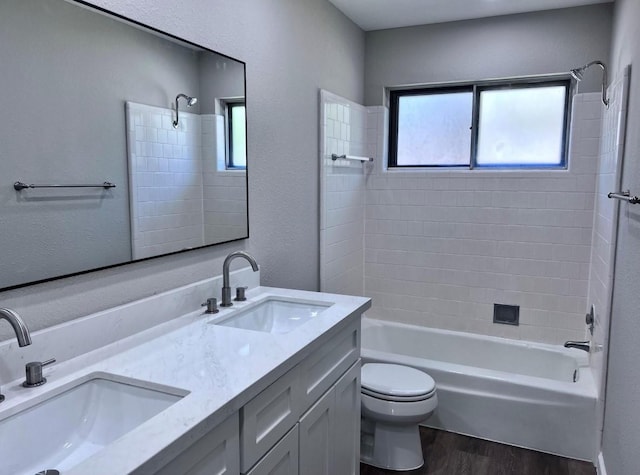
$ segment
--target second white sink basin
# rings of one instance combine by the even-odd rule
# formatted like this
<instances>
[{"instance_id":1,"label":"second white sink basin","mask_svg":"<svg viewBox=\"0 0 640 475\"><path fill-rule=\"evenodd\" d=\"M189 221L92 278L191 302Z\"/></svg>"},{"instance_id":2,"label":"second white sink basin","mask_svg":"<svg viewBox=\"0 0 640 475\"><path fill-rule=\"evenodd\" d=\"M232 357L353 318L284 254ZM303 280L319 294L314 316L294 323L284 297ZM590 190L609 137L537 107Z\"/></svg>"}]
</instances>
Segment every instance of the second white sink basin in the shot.
<instances>
[{"instance_id":1,"label":"second white sink basin","mask_svg":"<svg viewBox=\"0 0 640 475\"><path fill-rule=\"evenodd\" d=\"M325 302L314 302L297 300L278 297L269 297L257 303L222 321L212 323L230 327L276 334L283 334L288 333L300 326L316 318L333 303Z\"/></svg>"},{"instance_id":2,"label":"second white sink basin","mask_svg":"<svg viewBox=\"0 0 640 475\"><path fill-rule=\"evenodd\" d=\"M43 470L54 469L63 473L97 452L102 448L143 423L181 399L187 393L175 391L150 389L108 379L102 374L87 380L80 381L67 390L1 421L0 426L0 474L33 475Z\"/></svg>"}]
</instances>

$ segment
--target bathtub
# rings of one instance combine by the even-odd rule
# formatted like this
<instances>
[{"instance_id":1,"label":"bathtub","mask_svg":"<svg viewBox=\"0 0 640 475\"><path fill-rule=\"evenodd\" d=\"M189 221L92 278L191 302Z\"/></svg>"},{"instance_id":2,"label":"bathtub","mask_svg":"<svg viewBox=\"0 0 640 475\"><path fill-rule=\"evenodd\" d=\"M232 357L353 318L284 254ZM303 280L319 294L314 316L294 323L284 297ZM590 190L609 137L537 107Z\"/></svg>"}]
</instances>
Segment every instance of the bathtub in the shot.
<instances>
[{"instance_id":1,"label":"bathtub","mask_svg":"<svg viewBox=\"0 0 640 475\"><path fill-rule=\"evenodd\" d=\"M591 462L595 460L597 443L596 410L597 393L586 352L557 346L512 340L460 332L433 329L416 326L362 318L362 362L387 362L407 365L424 371L434 378L437 386L439 404L434 414L422 424L426 426Z\"/></svg>"}]
</instances>

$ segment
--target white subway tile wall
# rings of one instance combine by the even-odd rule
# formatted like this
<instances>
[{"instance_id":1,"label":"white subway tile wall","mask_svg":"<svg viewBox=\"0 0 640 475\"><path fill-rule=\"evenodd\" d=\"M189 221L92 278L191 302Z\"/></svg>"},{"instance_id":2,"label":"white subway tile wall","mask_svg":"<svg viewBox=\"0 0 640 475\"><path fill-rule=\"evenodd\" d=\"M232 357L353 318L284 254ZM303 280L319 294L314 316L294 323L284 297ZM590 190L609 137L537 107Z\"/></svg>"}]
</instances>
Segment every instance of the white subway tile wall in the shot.
<instances>
[{"instance_id":1,"label":"white subway tile wall","mask_svg":"<svg viewBox=\"0 0 640 475\"><path fill-rule=\"evenodd\" d=\"M132 255L134 260L200 246L206 243L227 241L246 234L246 171L228 172L224 170L224 123L221 116L207 115L201 116L185 112L180 112L180 122L177 129L173 129L173 112L168 109L127 102L126 115L127 119L130 205L132 236ZM219 171L218 162L221 153L223 166Z\"/></svg>"},{"instance_id":2,"label":"white subway tile wall","mask_svg":"<svg viewBox=\"0 0 640 475\"><path fill-rule=\"evenodd\" d=\"M325 292L358 295L364 295L364 247L365 183L372 166L360 162L340 159L333 161L330 154L365 156L370 147L367 143L367 109L362 106L325 91L321 91L320 100L320 149L319 153L321 184L320 252L321 262L321 290Z\"/></svg>"},{"instance_id":3,"label":"white subway tile wall","mask_svg":"<svg viewBox=\"0 0 640 475\"><path fill-rule=\"evenodd\" d=\"M172 110L127 102L127 108L130 205L132 236L132 253L134 260L203 245L202 205L202 159L200 147L201 125L197 115L181 112L179 128L173 129Z\"/></svg>"},{"instance_id":4,"label":"white subway tile wall","mask_svg":"<svg viewBox=\"0 0 640 475\"><path fill-rule=\"evenodd\" d=\"M226 155L224 119L223 115L204 114L200 116L202 120L202 148L203 160L204 238L205 242L222 242L248 235L247 222L247 203L246 170L225 170L225 159Z\"/></svg>"},{"instance_id":5,"label":"white subway tile wall","mask_svg":"<svg viewBox=\"0 0 640 475\"><path fill-rule=\"evenodd\" d=\"M567 171L501 171L385 170L387 111L382 107L369 108L368 130L377 140L370 150L376 161L375 171L366 183L365 246L365 295L373 298L373 307L367 314L372 317L433 327L556 344L585 336L584 314L586 307L593 219L593 208L600 133L597 95L578 95L574 104L569 166ZM520 327L492 324L494 303L520 305Z\"/></svg>"},{"instance_id":6,"label":"white subway tile wall","mask_svg":"<svg viewBox=\"0 0 640 475\"><path fill-rule=\"evenodd\" d=\"M620 201L607 198L609 192L620 190L623 148L625 134L629 71L627 68L624 73L620 73L608 89L610 103L608 109L598 108L602 113L602 138L600 142L600 158L598 168L593 233L593 243L591 251L591 263L588 293L588 305L595 305L595 325L592 344L607 349L610 318L610 309L612 294L613 267L615 255L615 244ZM606 366L605 351L599 349L592 352L590 361L599 394L601 408L603 407ZM585 112L595 116L596 111L591 107L587 107L591 110ZM599 417L603 416L601 409ZM600 422L597 427L603 427Z\"/></svg>"}]
</instances>

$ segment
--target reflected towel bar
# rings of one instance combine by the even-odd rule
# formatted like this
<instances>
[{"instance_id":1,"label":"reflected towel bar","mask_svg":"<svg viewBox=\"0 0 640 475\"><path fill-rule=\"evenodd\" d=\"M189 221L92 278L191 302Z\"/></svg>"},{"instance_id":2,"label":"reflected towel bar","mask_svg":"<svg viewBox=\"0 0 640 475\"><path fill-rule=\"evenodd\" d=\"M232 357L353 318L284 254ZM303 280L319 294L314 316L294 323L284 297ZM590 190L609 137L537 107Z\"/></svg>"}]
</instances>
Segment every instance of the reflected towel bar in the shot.
<instances>
[{"instance_id":1,"label":"reflected towel bar","mask_svg":"<svg viewBox=\"0 0 640 475\"><path fill-rule=\"evenodd\" d=\"M342 155L332 154L330 158L334 161L338 159L354 160L358 160L364 163L365 162L373 162L373 158L369 157L365 157L346 155Z\"/></svg>"},{"instance_id":2,"label":"reflected towel bar","mask_svg":"<svg viewBox=\"0 0 640 475\"><path fill-rule=\"evenodd\" d=\"M16 181L13 186L16 191L20 191L24 189L35 188L102 188L107 189L116 187L115 183L108 182L104 182L101 184L71 184L67 185L53 184L28 184L18 181Z\"/></svg>"},{"instance_id":3,"label":"reflected towel bar","mask_svg":"<svg viewBox=\"0 0 640 475\"><path fill-rule=\"evenodd\" d=\"M636 204L640 203L640 197L636 196L631 196L630 191L626 190L627 191L615 192L611 192L607 194L608 198L612 199L616 199L629 202L631 204Z\"/></svg>"}]
</instances>

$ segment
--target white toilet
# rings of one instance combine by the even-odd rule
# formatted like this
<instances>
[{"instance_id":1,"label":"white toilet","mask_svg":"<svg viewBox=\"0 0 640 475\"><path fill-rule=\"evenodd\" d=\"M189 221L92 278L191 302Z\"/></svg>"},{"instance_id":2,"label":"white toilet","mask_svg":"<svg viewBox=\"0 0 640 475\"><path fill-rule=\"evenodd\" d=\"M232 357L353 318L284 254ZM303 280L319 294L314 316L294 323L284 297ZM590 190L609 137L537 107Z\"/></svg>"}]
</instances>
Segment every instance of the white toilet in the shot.
<instances>
[{"instance_id":1,"label":"white toilet","mask_svg":"<svg viewBox=\"0 0 640 475\"><path fill-rule=\"evenodd\" d=\"M435 383L431 377L422 371L406 366L382 363L368 363L362 366L361 380L362 412L361 447L361 462L381 468L400 471L412 470L421 467L424 463L419 433L419 423L428 418L437 406L437 399Z\"/></svg>"}]
</instances>

